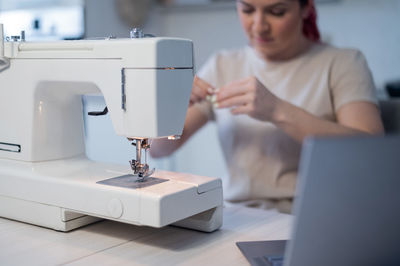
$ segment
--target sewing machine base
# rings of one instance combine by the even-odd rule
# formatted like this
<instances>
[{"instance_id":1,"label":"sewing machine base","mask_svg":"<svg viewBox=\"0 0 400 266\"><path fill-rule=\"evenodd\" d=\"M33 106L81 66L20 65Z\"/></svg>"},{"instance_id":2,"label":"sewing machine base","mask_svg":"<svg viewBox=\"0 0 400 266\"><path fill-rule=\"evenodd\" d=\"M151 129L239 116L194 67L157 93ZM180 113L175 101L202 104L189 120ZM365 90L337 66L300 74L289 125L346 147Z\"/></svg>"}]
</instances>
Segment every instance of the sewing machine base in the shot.
<instances>
[{"instance_id":1,"label":"sewing machine base","mask_svg":"<svg viewBox=\"0 0 400 266\"><path fill-rule=\"evenodd\" d=\"M74 212L58 207L11 198L10 197L0 196L0 201L3 207L0 210L0 217L6 218L39 226L44 227L58 231L67 232L104 219ZM192 216L177 222L171 225L207 232L212 232L219 228L222 220L222 206L219 206Z\"/></svg>"},{"instance_id":2,"label":"sewing machine base","mask_svg":"<svg viewBox=\"0 0 400 266\"><path fill-rule=\"evenodd\" d=\"M169 180L164 182L136 189L106 185L97 182L110 179L129 173L129 169L123 166L93 162L84 156L73 158L47 162L30 163L12 160L0 160L0 216L62 231L68 231L102 219L108 219L136 225L159 227L173 224L180 226L208 232L218 229L222 224L222 193L221 180L213 178L163 171L157 171L153 177Z\"/></svg>"},{"instance_id":3,"label":"sewing machine base","mask_svg":"<svg viewBox=\"0 0 400 266\"><path fill-rule=\"evenodd\" d=\"M68 211L62 208L39 203L32 202L3 196L0 196L0 201L3 207L0 210L0 216L10 219L27 223L65 232L93 223L102 219L99 218Z\"/></svg>"}]
</instances>

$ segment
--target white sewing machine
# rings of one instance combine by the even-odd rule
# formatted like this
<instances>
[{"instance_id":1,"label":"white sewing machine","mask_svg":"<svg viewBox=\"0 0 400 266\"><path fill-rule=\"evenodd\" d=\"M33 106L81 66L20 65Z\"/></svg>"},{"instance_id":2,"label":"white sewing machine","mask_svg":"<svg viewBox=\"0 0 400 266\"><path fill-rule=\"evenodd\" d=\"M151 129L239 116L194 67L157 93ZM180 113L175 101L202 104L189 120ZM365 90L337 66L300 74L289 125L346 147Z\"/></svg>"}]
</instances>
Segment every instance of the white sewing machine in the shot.
<instances>
[{"instance_id":1,"label":"white sewing machine","mask_svg":"<svg viewBox=\"0 0 400 266\"><path fill-rule=\"evenodd\" d=\"M0 216L63 231L71 230L103 218L132 224L159 227L171 224L210 232L219 228L222 223L222 188L220 179L163 171L152 171L147 162L141 163L142 148L145 152L149 147L148 138L168 137L174 139L182 133L193 77L193 46L190 40L167 38L144 38L139 31L137 38L47 42L40 43L26 42L15 37L3 44L3 32L0 24ZM108 111L116 133L131 139L136 146L136 159L125 166L95 162L86 158L85 153L82 104L81 95L101 93L108 107L103 112L91 113L98 116Z\"/></svg>"}]
</instances>

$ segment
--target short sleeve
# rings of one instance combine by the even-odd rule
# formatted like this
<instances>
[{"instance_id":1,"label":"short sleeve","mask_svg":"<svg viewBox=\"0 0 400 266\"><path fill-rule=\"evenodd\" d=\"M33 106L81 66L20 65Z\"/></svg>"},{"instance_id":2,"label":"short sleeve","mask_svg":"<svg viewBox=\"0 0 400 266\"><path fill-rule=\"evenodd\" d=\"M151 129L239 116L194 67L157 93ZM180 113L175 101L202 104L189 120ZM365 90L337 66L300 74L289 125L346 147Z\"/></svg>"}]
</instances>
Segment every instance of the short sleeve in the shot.
<instances>
[{"instance_id":1,"label":"short sleeve","mask_svg":"<svg viewBox=\"0 0 400 266\"><path fill-rule=\"evenodd\" d=\"M217 84L217 78L218 80L217 73L217 60L218 56L215 54L208 58L208 59L196 74L197 76L214 86L218 85Z\"/></svg>"},{"instance_id":2,"label":"short sleeve","mask_svg":"<svg viewBox=\"0 0 400 266\"><path fill-rule=\"evenodd\" d=\"M360 101L370 102L376 104L378 104L374 82L369 68L365 58L360 51L347 49L343 51L335 57L331 70L330 83L331 92L333 104L335 111L344 105L351 102Z\"/></svg>"}]
</instances>

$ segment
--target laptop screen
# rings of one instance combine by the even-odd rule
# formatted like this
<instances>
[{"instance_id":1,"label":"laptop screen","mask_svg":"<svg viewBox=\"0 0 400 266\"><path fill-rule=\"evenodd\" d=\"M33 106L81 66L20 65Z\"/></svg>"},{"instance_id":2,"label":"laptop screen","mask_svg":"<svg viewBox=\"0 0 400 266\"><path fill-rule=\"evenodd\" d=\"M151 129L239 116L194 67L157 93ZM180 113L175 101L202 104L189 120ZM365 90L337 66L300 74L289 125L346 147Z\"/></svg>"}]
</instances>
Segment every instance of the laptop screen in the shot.
<instances>
[{"instance_id":1,"label":"laptop screen","mask_svg":"<svg viewBox=\"0 0 400 266\"><path fill-rule=\"evenodd\" d=\"M352 137L324 139L311 139L306 142L303 148L300 165L298 187L299 197L296 201L294 207L295 219L292 238L285 253L285 266L318 265L400 265L400 136L364 137Z\"/></svg>"},{"instance_id":2,"label":"laptop screen","mask_svg":"<svg viewBox=\"0 0 400 266\"><path fill-rule=\"evenodd\" d=\"M291 241L287 242L283 240L269 241L237 242L237 245L252 265L312 266L317 265L331 266L378 265L400 265L400 136L372 137L363 136L351 137L308 139L303 146L298 179L297 196L294 208L295 218Z\"/></svg>"}]
</instances>

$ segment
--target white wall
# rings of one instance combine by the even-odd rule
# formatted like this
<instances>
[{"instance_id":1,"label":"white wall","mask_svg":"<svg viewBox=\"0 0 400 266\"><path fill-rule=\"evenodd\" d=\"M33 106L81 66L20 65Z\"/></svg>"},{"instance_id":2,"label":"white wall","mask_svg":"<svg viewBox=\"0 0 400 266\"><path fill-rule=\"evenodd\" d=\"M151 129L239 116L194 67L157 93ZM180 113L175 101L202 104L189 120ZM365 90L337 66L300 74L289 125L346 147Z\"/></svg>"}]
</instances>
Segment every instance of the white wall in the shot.
<instances>
[{"instance_id":1,"label":"white wall","mask_svg":"<svg viewBox=\"0 0 400 266\"><path fill-rule=\"evenodd\" d=\"M378 88L383 88L384 83L390 80L400 79L400 0L343 0L334 2L322 3L317 5L319 16L318 22L324 39L338 46L359 48L366 56ZM232 7L214 9L208 8L197 9L185 8L155 9L152 13L150 20L144 28L148 32L159 35L189 38L194 41L195 47L196 62L199 67L210 54L219 49L243 46L246 40L236 16L236 10ZM160 167L178 171L214 176L223 176L226 172L214 126L210 124L195 135L182 149L169 159L156 162ZM118 36L128 36L129 29L120 23L113 10L113 1L107 0L87 0L87 37L106 36L112 33ZM103 151L98 140L94 141L92 137L88 138L88 147L89 155L108 161L124 162L126 155L122 151L127 149L125 143L111 144L115 141L111 131L107 136L103 136L101 142L107 143L109 153ZM99 123L96 127L90 128L94 132L103 130L110 125ZM115 154L111 157L107 154Z\"/></svg>"},{"instance_id":2,"label":"white wall","mask_svg":"<svg viewBox=\"0 0 400 266\"><path fill-rule=\"evenodd\" d=\"M382 89L387 81L400 78L400 0L348 0L332 4L322 4L318 6L319 17L319 26L324 36L328 36L332 43L338 46L347 47L355 47L361 50L365 54L374 77L377 88Z\"/></svg>"}]
</instances>

